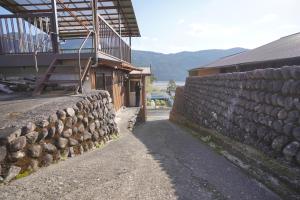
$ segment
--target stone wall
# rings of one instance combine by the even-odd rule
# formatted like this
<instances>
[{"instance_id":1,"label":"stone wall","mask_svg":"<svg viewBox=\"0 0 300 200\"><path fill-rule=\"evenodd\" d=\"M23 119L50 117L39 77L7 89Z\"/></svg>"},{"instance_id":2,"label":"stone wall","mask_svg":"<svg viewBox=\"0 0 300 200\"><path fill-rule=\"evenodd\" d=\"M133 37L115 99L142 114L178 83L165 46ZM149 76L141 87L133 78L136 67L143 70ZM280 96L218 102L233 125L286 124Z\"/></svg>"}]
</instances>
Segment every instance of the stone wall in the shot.
<instances>
[{"instance_id":1,"label":"stone wall","mask_svg":"<svg viewBox=\"0 0 300 200\"><path fill-rule=\"evenodd\" d=\"M118 134L118 129L115 120L115 111L109 93L105 91L97 91L97 92L82 98L73 105L72 100L66 109L57 110L56 114L52 114L46 119L42 119L35 121L29 122L23 126L5 129L0 135L0 181L7 182L19 175L26 174L36 170L40 167L49 165L62 159L80 154L93 148L101 146L102 144L111 139L114 135Z\"/></svg>"},{"instance_id":2,"label":"stone wall","mask_svg":"<svg viewBox=\"0 0 300 200\"><path fill-rule=\"evenodd\" d=\"M213 129L219 133L259 149L266 154L286 163L292 166L300 166L300 66L287 66L276 69L270 68L257 70L246 72L240 72L214 75L203 77L188 77L184 88L177 89L176 93L175 102L170 117L174 119L178 115L182 116L186 119L193 123L203 127Z\"/></svg>"}]
</instances>

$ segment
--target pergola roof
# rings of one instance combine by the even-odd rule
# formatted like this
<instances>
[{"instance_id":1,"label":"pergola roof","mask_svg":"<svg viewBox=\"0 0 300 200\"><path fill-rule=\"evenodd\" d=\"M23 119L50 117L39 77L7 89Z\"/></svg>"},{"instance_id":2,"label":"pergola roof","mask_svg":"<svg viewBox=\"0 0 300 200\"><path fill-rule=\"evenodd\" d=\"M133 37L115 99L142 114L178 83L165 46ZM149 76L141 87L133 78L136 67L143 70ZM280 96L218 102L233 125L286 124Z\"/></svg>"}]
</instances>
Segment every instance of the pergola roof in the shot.
<instances>
[{"instance_id":1,"label":"pergola roof","mask_svg":"<svg viewBox=\"0 0 300 200\"><path fill-rule=\"evenodd\" d=\"M120 19L121 35L123 37L140 37L140 34L135 14L131 0L98 0L98 12L108 23L113 28L119 33L119 15ZM87 29L82 26L83 23L87 28L92 28L92 15L91 0L57 0L57 5L59 29L60 33L71 32L78 32L83 31ZM48 13L52 12L51 0L0 0L0 5L13 13L17 14L28 13L32 14L35 13Z\"/></svg>"}]
</instances>

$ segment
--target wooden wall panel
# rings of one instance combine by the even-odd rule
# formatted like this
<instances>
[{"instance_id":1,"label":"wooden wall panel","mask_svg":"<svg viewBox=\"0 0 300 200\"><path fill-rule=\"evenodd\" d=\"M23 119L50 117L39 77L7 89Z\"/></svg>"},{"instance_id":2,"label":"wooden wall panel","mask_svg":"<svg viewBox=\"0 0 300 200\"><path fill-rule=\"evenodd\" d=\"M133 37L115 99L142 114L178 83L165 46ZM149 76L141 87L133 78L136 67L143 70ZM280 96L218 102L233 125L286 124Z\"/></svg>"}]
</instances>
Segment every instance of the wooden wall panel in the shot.
<instances>
[{"instance_id":1,"label":"wooden wall panel","mask_svg":"<svg viewBox=\"0 0 300 200\"><path fill-rule=\"evenodd\" d=\"M220 69L218 68L212 68L210 69L200 69L193 71L192 70L189 74L189 76L201 76L199 77L203 76L212 75L220 73Z\"/></svg>"}]
</instances>

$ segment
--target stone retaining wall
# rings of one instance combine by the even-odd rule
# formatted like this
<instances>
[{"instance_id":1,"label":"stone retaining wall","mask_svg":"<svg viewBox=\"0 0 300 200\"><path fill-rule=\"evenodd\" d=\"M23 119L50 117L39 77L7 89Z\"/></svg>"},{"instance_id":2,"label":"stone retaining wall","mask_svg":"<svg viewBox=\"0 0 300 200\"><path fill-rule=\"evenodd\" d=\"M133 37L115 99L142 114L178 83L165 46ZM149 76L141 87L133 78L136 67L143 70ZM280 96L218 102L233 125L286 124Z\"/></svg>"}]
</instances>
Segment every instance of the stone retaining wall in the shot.
<instances>
[{"instance_id":1,"label":"stone retaining wall","mask_svg":"<svg viewBox=\"0 0 300 200\"><path fill-rule=\"evenodd\" d=\"M0 133L0 181L7 182L14 178L18 175L27 174L43 166L47 166L56 161L77 155L96 147L98 147L107 141L111 139L114 135L118 134L118 130L115 120L115 111L110 97L108 91L101 91L87 96L83 98L74 105L70 105L66 109L57 110L56 114L52 114L46 119L28 123L28 124L19 128L7 128L4 133Z\"/></svg>"},{"instance_id":2,"label":"stone retaining wall","mask_svg":"<svg viewBox=\"0 0 300 200\"><path fill-rule=\"evenodd\" d=\"M212 129L224 135L259 149L268 155L274 157L283 162L287 163L291 166L300 166L300 66L287 66L276 69L262 69L246 72L242 72L221 74L203 77L187 77L185 88L178 88L176 92L175 101L170 117L175 119L178 114L191 122L200 126Z\"/></svg>"}]
</instances>

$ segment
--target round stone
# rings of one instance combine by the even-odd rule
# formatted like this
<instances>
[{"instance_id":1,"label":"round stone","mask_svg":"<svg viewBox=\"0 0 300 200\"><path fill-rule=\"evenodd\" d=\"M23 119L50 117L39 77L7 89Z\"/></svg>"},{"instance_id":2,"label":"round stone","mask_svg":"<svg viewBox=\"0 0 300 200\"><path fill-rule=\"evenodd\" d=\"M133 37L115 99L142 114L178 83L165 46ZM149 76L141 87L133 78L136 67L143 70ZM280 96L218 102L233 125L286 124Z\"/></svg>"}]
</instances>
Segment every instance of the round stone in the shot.
<instances>
[{"instance_id":1,"label":"round stone","mask_svg":"<svg viewBox=\"0 0 300 200\"><path fill-rule=\"evenodd\" d=\"M54 137L56 132L56 128L53 126L49 128L47 138L51 138L50 139Z\"/></svg>"},{"instance_id":2,"label":"round stone","mask_svg":"<svg viewBox=\"0 0 300 200\"><path fill-rule=\"evenodd\" d=\"M39 133L35 131L34 131L32 132L31 132L27 134L26 135L27 142L30 144L34 144L37 140L39 135Z\"/></svg>"},{"instance_id":3,"label":"round stone","mask_svg":"<svg viewBox=\"0 0 300 200\"><path fill-rule=\"evenodd\" d=\"M291 75L294 79L298 80L300 76L300 67L298 66L293 66L290 71Z\"/></svg>"},{"instance_id":4,"label":"round stone","mask_svg":"<svg viewBox=\"0 0 300 200\"><path fill-rule=\"evenodd\" d=\"M300 141L300 127L296 127L294 128L292 133L295 138L299 141Z\"/></svg>"},{"instance_id":5,"label":"round stone","mask_svg":"<svg viewBox=\"0 0 300 200\"><path fill-rule=\"evenodd\" d=\"M87 127L88 125L89 119L86 117L84 117L82 121L83 121L84 126Z\"/></svg>"},{"instance_id":6,"label":"round stone","mask_svg":"<svg viewBox=\"0 0 300 200\"><path fill-rule=\"evenodd\" d=\"M292 133L292 131L294 127L292 123L288 123L284 125L283 130L284 134L288 136L290 136Z\"/></svg>"},{"instance_id":7,"label":"round stone","mask_svg":"<svg viewBox=\"0 0 300 200\"><path fill-rule=\"evenodd\" d=\"M64 128L64 125L62 121L60 120L59 119L56 123L56 130L58 134L61 134Z\"/></svg>"},{"instance_id":8,"label":"round stone","mask_svg":"<svg viewBox=\"0 0 300 200\"><path fill-rule=\"evenodd\" d=\"M280 152L284 146L285 145L288 143L288 138L285 136L279 136L275 138L272 143L272 147L275 151Z\"/></svg>"},{"instance_id":9,"label":"round stone","mask_svg":"<svg viewBox=\"0 0 300 200\"><path fill-rule=\"evenodd\" d=\"M296 161L300 166L300 151L299 151L296 156Z\"/></svg>"},{"instance_id":10,"label":"round stone","mask_svg":"<svg viewBox=\"0 0 300 200\"><path fill-rule=\"evenodd\" d=\"M77 134L78 132L78 128L77 127L73 127L72 129L73 135Z\"/></svg>"},{"instance_id":11,"label":"round stone","mask_svg":"<svg viewBox=\"0 0 300 200\"><path fill-rule=\"evenodd\" d=\"M94 132L96 127L95 123L93 122L89 124L89 130L90 132Z\"/></svg>"},{"instance_id":12,"label":"round stone","mask_svg":"<svg viewBox=\"0 0 300 200\"><path fill-rule=\"evenodd\" d=\"M0 146L0 163L4 160L7 154L7 150L5 146Z\"/></svg>"},{"instance_id":13,"label":"round stone","mask_svg":"<svg viewBox=\"0 0 300 200\"><path fill-rule=\"evenodd\" d=\"M45 166L49 166L52 162L53 164L53 156L50 154L45 154L42 158L42 165Z\"/></svg>"},{"instance_id":14,"label":"round stone","mask_svg":"<svg viewBox=\"0 0 300 200\"><path fill-rule=\"evenodd\" d=\"M44 145L43 143L43 148L45 152L50 153L55 153L57 150L56 146L50 143L45 143Z\"/></svg>"},{"instance_id":15,"label":"round stone","mask_svg":"<svg viewBox=\"0 0 300 200\"><path fill-rule=\"evenodd\" d=\"M73 149L73 147L69 147L69 152L68 157L75 157L74 147Z\"/></svg>"},{"instance_id":16,"label":"round stone","mask_svg":"<svg viewBox=\"0 0 300 200\"><path fill-rule=\"evenodd\" d=\"M297 121L299 118L299 111L295 110L291 111L288 113L288 116L286 120L284 121L291 122L292 123Z\"/></svg>"},{"instance_id":17,"label":"round stone","mask_svg":"<svg viewBox=\"0 0 300 200\"><path fill-rule=\"evenodd\" d=\"M72 119L73 124L76 124L78 122L78 118L75 116L73 116Z\"/></svg>"},{"instance_id":18,"label":"round stone","mask_svg":"<svg viewBox=\"0 0 300 200\"><path fill-rule=\"evenodd\" d=\"M58 137L57 143L57 147L61 149L67 148L66 147L68 143L68 139L60 137L59 139Z\"/></svg>"},{"instance_id":19,"label":"round stone","mask_svg":"<svg viewBox=\"0 0 300 200\"><path fill-rule=\"evenodd\" d=\"M92 134L92 140L94 141L98 141L99 137L99 136L98 132L94 131Z\"/></svg>"},{"instance_id":20,"label":"round stone","mask_svg":"<svg viewBox=\"0 0 300 200\"><path fill-rule=\"evenodd\" d=\"M84 125L82 124L84 123L80 123L78 126L78 132L80 133L84 133L85 129Z\"/></svg>"},{"instance_id":21,"label":"round stone","mask_svg":"<svg viewBox=\"0 0 300 200\"><path fill-rule=\"evenodd\" d=\"M278 120L277 120L273 122L272 125L273 129L277 132L279 133L282 132L283 126L283 125L282 121Z\"/></svg>"},{"instance_id":22,"label":"round stone","mask_svg":"<svg viewBox=\"0 0 300 200\"><path fill-rule=\"evenodd\" d=\"M91 132L85 131L83 135L83 139L84 141L89 140L92 138L92 134L90 133Z\"/></svg>"},{"instance_id":23,"label":"round stone","mask_svg":"<svg viewBox=\"0 0 300 200\"><path fill-rule=\"evenodd\" d=\"M296 141L294 141L292 142L287 145L286 146L283 150L284 158L285 156L286 160L290 161L292 160L294 156L296 156L297 153L300 147L300 143Z\"/></svg>"},{"instance_id":24,"label":"round stone","mask_svg":"<svg viewBox=\"0 0 300 200\"><path fill-rule=\"evenodd\" d=\"M41 153L42 153L42 149L40 145L33 145L29 147L28 150L29 155L33 158L36 158L40 157Z\"/></svg>"},{"instance_id":25,"label":"round stone","mask_svg":"<svg viewBox=\"0 0 300 200\"><path fill-rule=\"evenodd\" d=\"M28 133L33 132L36 128L36 127L35 123L31 122L30 122L24 127L23 128L23 135L27 134Z\"/></svg>"},{"instance_id":26,"label":"round stone","mask_svg":"<svg viewBox=\"0 0 300 200\"><path fill-rule=\"evenodd\" d=\"M72 128L73 124L73 120L72 117L67 117L65 121L65 127L70 128Z\"/></svg>"},{"instance_id":27,"label":"round stone","mask_svg":"<svg viewBox=\"0 0 300 200\"><path fill-rule=\"evenodd\" d=\"M284 108L287 110L291 110L292 109L294 105L294 101L292 97L286 97L284 101Z\"/></svg>"},{"instance_id":28,"label":"round stone","mask_svg":"<svg viewBox=\"0 0 300 200\"><path fill-rule=\"evenodd\" d=\"M38 137L37 142L39 142L44 139L48 136L48 129L47 128L43 128L39 134Z\"/></svg>"},{"instance_id":29,"label":"round stone","mask_svg":"<svg viewBox=\"0 0 300 200\"><path fill-rule=\"evenodd\" d=\"M48 119L50 124L55 124L58 119L57 114L51 114Z\"/></svg>"},{"instance_id":30,"label":"round stone","mask_svg":"<svg viewBox=\"0 0 300 200\"><path fill-rule=\"evenodd\" d=\"M9 157L10 157L11 160L16 161L17 160L25 157L25 153L22 151L18 151L16 152L12 152Z\"/></svg>"},{"instance_id":31,"label":"round stone","mask_svg":"<svg viewBox=\"0 0 300 200\"><path fill-rule=\"evenodd\" d=\"M26 141L26 137L24 136L20 136L22 137L17 138L11 142L10 147L10 151L15 152L21 150L26 146L27 142Z\"/></svg>"},{"instance_id":32,"label":"round stone","mask_svg":"<svg viewBox=\"0 0 300 200\"><path fill-rule=\"evenodd\" d=\"M66 110L66 114L71 117L75 116L75 112L73 108L67 108Z\"/></svg>"},{"instance_id":33,"label":"round stone","mask_svg":"<svg viewBox=\"0 0 300 200\"><path fill-rule=\"evenodd\" d=\"M283 120L287 118L288 114L284 109L282 109L278 112L277 116L279 120Z\"/></svg>"},{"instance_id":34,"label":"round stone","mask_svg":"<svg viewBox=\"0 0 300 200\"><path fill-rule=\"evenodd\" d=\"M77 140L73 138L69 138L69 145L71 146L75 146L79 144Z\"/></svg>"},{"instance_id":35,"label":"round stone","mask_svg":"<svg viewBox=\"0 0 300 200\"><path fill-rule=\"evenodd\" d=\"M264 127L259 127L257 130L257 135L259 139L260 137L260 139L264 138L267 133L267 129Z\"/></svg>"},{"instance_id":36,"label":"round stone","mask_svg":"<svg viewBox=\"0 0 300 200\"><path fill-rule=\"evenodd\" d=\"M30 169L33 171L37 171L39 168L39 161L35 159L31 159L30 164Z\"/></svg>"},{"instance_id":37,"label":"round stone","mask_svg":"<svg viewBox=\"0 0 300 200\"><path fill-rule=\"evenodd\" d=\"M84 117L82 116L84 115L78 115L77 117L78 121L82 121Z\"/></svg>"},{"instance_id":38,"label":"round stone","mask_svg":"<svg viewBox=\"0 0 300 200\"><path fill-rule=\"evenodd\" d=\"M4 180L5 183L7 183L11 181L13 179L20 173L21 169L22 168L12 165L8 170L7 174Z\"/></svg>"},{"instance_id":39,"label":"round stone","mask_svg":"<svg viewBox=\"0 0 300 200\"><path fill-rule=\"evenodd\" d=\"M44 128L48 126L49 125L49 121L47 120L42 120L38 122L37 121L37 126L42 127L40 128Z\"/></svg>"},{"instance_id":40,"label":"round stone","mask_svg":"<svg viewBox=\"0 0 300 200\"><path fill-rule=\"evenodd\" d=\"M65 112L62 110L58 110L57 113L58 118L61 120L65 120L66 116L66 112Z\"/></svg>"},{"instance_id":41,"label":"round stone","mask_svg":"<svg viewBox=\"0 0 300 200\"><path fill-rule=\"evenodd\" d=\"M68 129L64 131L63 130L62 136L66 138L70 138L68 137L72 136L72 129Z\"/></svg>"}]
</instances>

